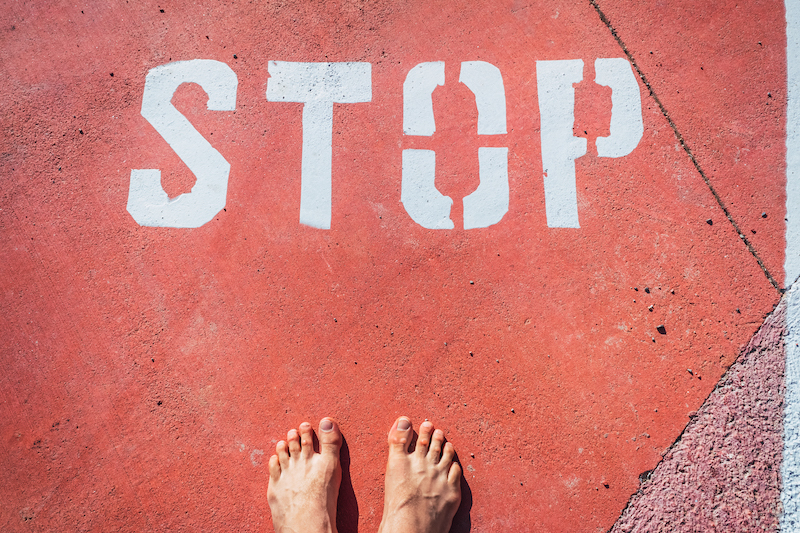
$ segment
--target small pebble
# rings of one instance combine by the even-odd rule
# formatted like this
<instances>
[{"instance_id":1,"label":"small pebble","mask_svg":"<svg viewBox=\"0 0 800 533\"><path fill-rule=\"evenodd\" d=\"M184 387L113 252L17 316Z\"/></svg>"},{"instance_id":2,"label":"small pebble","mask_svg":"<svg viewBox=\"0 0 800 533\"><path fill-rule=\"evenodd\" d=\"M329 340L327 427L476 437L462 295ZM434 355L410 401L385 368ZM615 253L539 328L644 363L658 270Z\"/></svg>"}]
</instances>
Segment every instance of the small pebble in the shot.
<instances>
[{"instance_id":1,"label":"small pebble","mask_svg":"<svg viewBox=\"0 0 800 533\"><path fill-rule=\"evenodd\" d=\"M646 293L650 294L650 292L651 292L649 287L645 287L645 289L644 289Z\"/></svg>"},{"instance_id":2,"label":"small pebble","mask_svg":"<svg viewBox=\"0 0 800 533\"><path fill-rule=\"evenodd\" d=\"M655 306L651 305L648 308L648 309L651 313L653 311L653 307Z\"/></svg>"},{"instance_id":3,"label":"small pebble","mask_svg":"<svg viewBox=\"0 0 800 533\"><path fill-rule=\"evenodd\" d=\"M689 375L694 375L693 371L691 370L693 369L687 369L687 372L691 374Z\"/></svg>"},{"instance_id":4,"label":"small pebble","mask_svg":"<svg viewBox=\"0 0 800 533\"><path fill-rule=\"evenodd\" d=\"M511 412L514 413L515 413L515 411L512 407Z\"/></svg>"},{"instance_id":5,"label":"small pebble","mask_svg":"<svg viewBox=\"0 0 800 533\"><path fill-rule=\"evenodd\" d=\"M712 225L713 225L713 220L709 218L709 219L706 220L707 224Z\"/></svg>"},{"instance_id":6,"label":"small pebble","mask_svg":"<svg viewBox=\"0 0 800 533\"><path fill-rule=\"evenodd\" d=\"M761 217L763 218L767 218L767 214L766 212L762 212Z\"/></svg>"}]
</instances>

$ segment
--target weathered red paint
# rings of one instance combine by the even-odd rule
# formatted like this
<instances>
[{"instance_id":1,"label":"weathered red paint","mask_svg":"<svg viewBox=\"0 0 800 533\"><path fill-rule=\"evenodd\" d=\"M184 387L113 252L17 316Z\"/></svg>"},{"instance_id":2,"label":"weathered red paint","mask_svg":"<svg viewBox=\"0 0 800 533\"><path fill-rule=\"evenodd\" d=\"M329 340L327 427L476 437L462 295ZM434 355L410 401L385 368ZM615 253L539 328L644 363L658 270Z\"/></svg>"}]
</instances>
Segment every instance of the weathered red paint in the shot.
<instances>
[{"instance_id":1,"label":"weathered red paint","mask_svg":"<svg viewBox=\"0 0 800 533\"><path fill-rule=\"evenodd\" d=\"M743 4L732 2L699 3L689 1L645 2L596 0L599 6L639 66L702 169L737 223L778 283L783 286L786 198L786 24L784 2L777 0L759 0Z\"/></svg>"},{"instance_id":2,"label":"weathered red paint","mask_svg":"<svg viewBox=\"0 0 800 533\"><path fill-rule=\"evenodd\" d=\"M640 489L634 496L611 532L689 531L747 533L754 531L779 531L781 481L780 476L783 451L784 381L786 357L784 347L786 323L785 297L749 343L693 418L679 440L665 455L664 459L652 473L643 477Z\"/></svg>"},{"instance_id":3,"label":"weathered red paint","mask_svg":"<svg viewBox=\"0 0 800 533\"><path fill-rule=\"evenodd\" d=\"M287 428L331 414L340 420L348 445L340 531L374 530L381 516L385 431L400 412L443 427L459 453L469 488L456 530L600 531L611 526L638 485L638 474L653 468L779 297L730 225L643 85L644 137L633 154L613 161L588 155L577 161L581 229L547 229L544 213L535 60L580 58L587 63L577 105L576 129L603 136L604 120L579 115L587 109L608 117L608 92L592 85L594 58L624 55L590 3L429 3L159 4L147 1L112 5L9 4L0 13L2 130L0 226L7 241L0 251L2 377L0 381L0 467L7 474L0 488L3 530L269 530L264 461ZM139 113L146 72L159 64L198 57L229 63L240 79L236 112L205 112L205 97L196 86L181 87L173 101L232 165L226 208L213 222L195 230L138 227L125 210L131 168L160 168L171 196L190 189L194 179ZM506 87L509 133L491 142L510 148L511 207L503 222L484 230L429 231L411 222L399 202L401 148L436 148L440 190L455 197L453 220L460 227L459 198L475 187L477 145L474 106L456 80L460 61L487 60L501 69ZM373 64L373 101L334 107L333 228L323 231L299 225L300 105L267 103L265 96L268 61L367 61ZM446 60L447 84L435 92L438 133L422 144L402 136L402 82L415 63ZM726 117L707 85L688 106L672 112L678 125L690 115ZM780 213L782 196L763 193L755 210ZM736 24L759 27L777 42L782 27L758 18ZM772 264L780 263L782 244L777 236L761 245ZM728 79L746 76L734 65L718 63L713 76ZM757 186L771 192L773 171L754 174ZM682 16L653 21L652 27L684 24ZM783 60L777 51L763 58L771 67ZM685 134L704 138L707 131L698 127Z\"/></svg>"}]
</instances>

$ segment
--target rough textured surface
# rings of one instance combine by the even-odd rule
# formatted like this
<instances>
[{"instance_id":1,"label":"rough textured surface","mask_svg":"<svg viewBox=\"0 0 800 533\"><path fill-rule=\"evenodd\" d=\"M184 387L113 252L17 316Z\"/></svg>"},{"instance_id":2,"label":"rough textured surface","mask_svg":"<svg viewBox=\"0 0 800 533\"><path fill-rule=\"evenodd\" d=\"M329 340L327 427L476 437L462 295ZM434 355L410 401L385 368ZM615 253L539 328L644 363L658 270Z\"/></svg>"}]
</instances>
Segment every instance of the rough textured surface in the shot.
<instances>
[{"instance_id":1,"label":"rough textured surface","mask_svg":"<svg viewBox=\"0 0 800 533\"><path fill-rule=\"evenodd\" d=\"M785 347L786 351L785 385L786 385L783 420L783 459L781 471L782 485L781 499L783 510L781 518L781 532L790 533L800 530L800 285L796 280L785 297L787 310Z\"/></svg>"},{"instance_id":2,"label":"rough textured surface","mask_svg":"<svg viewBox=\"0 0 800 533\"><path fill-rule=\"evenodd\" d=\"M785 13L783 0L753 0L746 2L698 2L691 0L678 0L647 2L608 0L595 0L644 74L708 179L737 223L778 283L783 283L786 182L786 54Z\"/></svg>"},{"instance_id":3,"label":"rough textured surface","mask_svg":"<svg viewBox=\"0 0 800 533\"><path fill-rule=\"evenodd\" d=\"M638 474L655 466L779 298L711 195L652 98L640 84L645 135L631 154L615 159L596 157L595 138L609 134L611 91L594 83L594 59L624 56L589 1L547 0L503 2L404 0L258 1L5 2L0 12L0 309L0 529L4 531L255 531L269 528L264 460L289 427L327 415L337 416L348 442L349 477L342 494L342 533L375 531L380 518L386 430L399 413L443 427L459 452L472 497L465 499L456 530L568 532L608 530L638 485ZM199 57L227 63L239 79L236 111L207 111L205 93L195 84L180 87L171 101L231 165L226 208L200 229L140 227L126 211L131 169L159 169L170 198L191 189L195 178L141 114L145 76L156 66ZM302 104L267 102L268 61L358 61L372 64L372 102L334 106L332 222L327 232L298 224L302 135ZM548 228L545 213L536 60L583 60L583 81L577 85L575 135L587 136L589 153L575 162L580 229ZM437 188L453 197L454 230L429 231L411 221L400 202L402 149L437 150ZM478 147L509 147L510 208L500 224L465 232L461 199L477 187ZM461 61L489 61L501 71L506 91L508 135L477 135L475 98L458 80ZM408 70L425 61L445 61L446 83L434 92L435 135L427 139L403 135L403 83ZM778 52L753 63L719 62L708 68L717 80L740 80L785 60ZM716 89L710 82L678 115L724 116L724 106L705 109ZM767 17L737 18L741 28L781 34L783 28ZM670 12L649 22L649 33L685 23L681 13ZM756 196L750 210L780 213L782 198ZM748 134L728 139L753 161L761 151ZM765 191L779 181L759 163L753 177ZM780 232L771 226L774 258L781 254ZM676 76L681 82L707 75L698 70Z\"/></svg>"},{"instance_id":4,"label":"rough textured surface","mask_svg":"<svg viewBox=\"0 0 800 533\"><path fill-rule=\"evenodd\" d=\"M783 426L786 313L785 297L749 343L687 426L679 441L672 446L652 473L642 473L643 482L611 532L711 532L744 533L778 530L780 510L780 474L783 446Z\"/></svg>"}]
</instances>

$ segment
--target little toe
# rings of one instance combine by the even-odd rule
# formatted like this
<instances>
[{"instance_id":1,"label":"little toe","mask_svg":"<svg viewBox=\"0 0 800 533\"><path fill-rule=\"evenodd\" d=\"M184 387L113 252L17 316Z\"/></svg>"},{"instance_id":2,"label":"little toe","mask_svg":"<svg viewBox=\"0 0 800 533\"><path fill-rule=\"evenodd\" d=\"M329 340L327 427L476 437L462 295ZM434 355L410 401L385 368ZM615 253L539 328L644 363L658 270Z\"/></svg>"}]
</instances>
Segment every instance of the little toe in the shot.
<instances>
[{"instance_id":1,"label":"little toe","mask_svg":"<svg viewBox=\"0 0 800 533\"><path fill-rule=\"evenodd\" d=\"M295 457L299 457L301 449L299 433L296 429L291 429L287 434L288 448L290 456Z\"/></svg>"},{"instance_id":2,"label":"little toe","mask_svg":"<svg viewBox=\"0 0 800 533\"><path fill-rule=\"evenodd\" d=\"M313 446L314 434L313 429L309 423L303 422L299 427L299 434L301 449L301 456L305 458L310 458L314 452L314 444Z\"/></svg>"},{"instance_id":3,"label":"little toe","mask_svg":"<svg viewBox=\"0 0 800 533\"><path fill-rule=\"evenodd\" d=\"M440 461L442 450L444 443L444 432L437 428L433 433L429 447L427 458L429 462L436 464Z\"/></svg>"},{"instance_id":4,"label":"little toe","mask_svg":"<svg viewBox=\"0 0 800 533\"><path fill-rule=\"evenodd\" d=\"M272 455L269 460L269 472L271 481L277 481L280 476L281 472L281 468L279 459L277 455Z\"/></svg>"},{"instance_id":5,"label":"little toe","mask_svg":"<svg viewBox=\"0 0 800 533\"><path fill-rule=\"evenodd\" d=\"M455 455L455 451L454 447L450 442L446 442L444 445L441 458L439 464L441 468L448 469L453 461Z\"/></svg>"},{"instance_id":6,"label":"little toe","mask_svg":"<svg viewBox=\"0 0 800 533\"><path fill-rule=\"evenodd\" d=\"M398 453L401 452L407 454L413 432L411 420L403 416L397 419L390 430L388 437L390 452Z\"/></svg>"},{"instance_id":7,"label":"little toe","mask_svg":"<svg viewBox=\"0 0 800 533\"><path fill-rule=\"evenodd\" d=\"M460 494L460 481L462 473L462 469L458 463L452 463L449 470L448 475L448 484L458 487L459 492Z\"/></svg>"},{"instance_id":8,"label":"little toe","mask_svg":"<svg viewBox=\"0 0 800 533\"><path fill-rule=\"evenodd\" d=\"M279 460L279 463L282 469L288 468L289 464L289 454L288 447L286 441L280 440L276 445L276 453Z\"/></svg>"},{"instance_id":9,"label":"little toe","mask_svg":"<svg viewBox=\"0 0 800 533\"><path fill-rule=\"evenodd\" d=\"M415 453L423 457L427 456L428 451L434 429L433 424L427 420L421 424L415 450Z\"/></svg>"},{"instance_id":10,"label":"little toe","mask_svg":"<svg viewBox=\"0 0 800 533\"><path fill-rule=\"evenodd\" d=\"M343 440L340 430L337 423L331 419L326 417L320 421L318 437L320 445L320 451L323 456L334 456L338 459Z\"/></svg>"}]
</instances>

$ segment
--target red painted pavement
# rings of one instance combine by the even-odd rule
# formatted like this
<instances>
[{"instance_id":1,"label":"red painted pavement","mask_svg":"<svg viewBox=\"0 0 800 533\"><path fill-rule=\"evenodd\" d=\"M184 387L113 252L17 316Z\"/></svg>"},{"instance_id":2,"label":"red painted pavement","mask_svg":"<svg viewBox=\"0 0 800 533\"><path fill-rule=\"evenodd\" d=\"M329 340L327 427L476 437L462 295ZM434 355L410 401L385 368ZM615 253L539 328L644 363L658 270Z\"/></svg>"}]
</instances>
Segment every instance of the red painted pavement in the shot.
<instances>
[{"instance_id":1,"label":"red painted pavement","mask_svg":"<svg viewBox=\"0 0 800 533\"><path fill-rule=\"evenodd\" d=\"M780 296L730 225L652 98L641 83L644 135L634 153L619 159L596 158L593 137L608 134L609 93L592 83L594 59L625 55L590 3L431 3L165 4L6 4L0 12L2 102L0 295L4 312L0 316L0 469L8 474L0 488L0 528L11 531L134 530L270 530L265 463L277 439L301 421L336 415L347 438L349 468L341 499L340 531L373 531L381 518L385 431L399 413L433 420L457 447L469 488L456 530L605 531L616 521L644 471L653 469ZM140 113L145 74L159 64L198 58L222 60L239 76L236 112L205 111L205 94L196 86L182 86L172 101L231 164L226 210L200 229L141 228L125 210L131 169L160 168L170 197L191 189L193 177ZM399 202L402 148L436 149L439 190L455 198L452 220L462 228L459 199L476 187L477 139L474 102L457 80L460 61L485 60L500 68L506 89L508 133L490 142L509 147L510 209L501 222L486 229L429 231L412 222ZM372 63L372 102L334 108L332 229L299 226L301 104L266 102L267 61L362 61ZM583 58L585 80L577 87L576 134L585 125L590 154L576 162L580 229L550 229L545 219L535 61ZM420 61L446 61L446 84L434 93L437 134L414 142L402 134L402 86L407 72ZM735 204L748 213L772 199L765 225L780 217L781 195L771 196L775 156L743 137L764 202L739 192ZM726 112L714 90L699 88L691 106L672 111L677 127ZM772 269L780 271L782 242L770 225L764 240L752 240ZM734 20L741 32L760 27L777 44L784 29L756 16ZM736 63L711 66L718 80L745 77ZM653 20L651 33L686 21L677 15ZM705 126L684 126L692 143L710 138ZM765 59L773 73L784 59L777 52ZM719 154L719 168L730 164L731 145Z\"/></svg>"},{"instance_id":2,"label":"red painted pavement","mask_svg":"<svg viewBox=\"0 0 800 533\"><path fill-rule=\"evenodd\" d=\"M783 287L786 198L786 24L784 2L777 0L758 0L745 3L673 1L646 2L597 0L597 4L620 37L644 74L703 171L773 277Z\"/></svg>"},{"instance_id":3,"label":"red painted pavement","mask_svg":"<svg viewBox=\"0 0 800 533\"><path fill-rule=\"evenodd\" d=\"M627 532L690 531L744 533L755 531L779 531L781 481L780 476L784 445L783 439L785 355L786 303L784 298L742 352L692 419L678 441L666 453L664 459L654 471L642 477L642 484L611 531L615 533Z\"/></svg>"}]
</instances>

